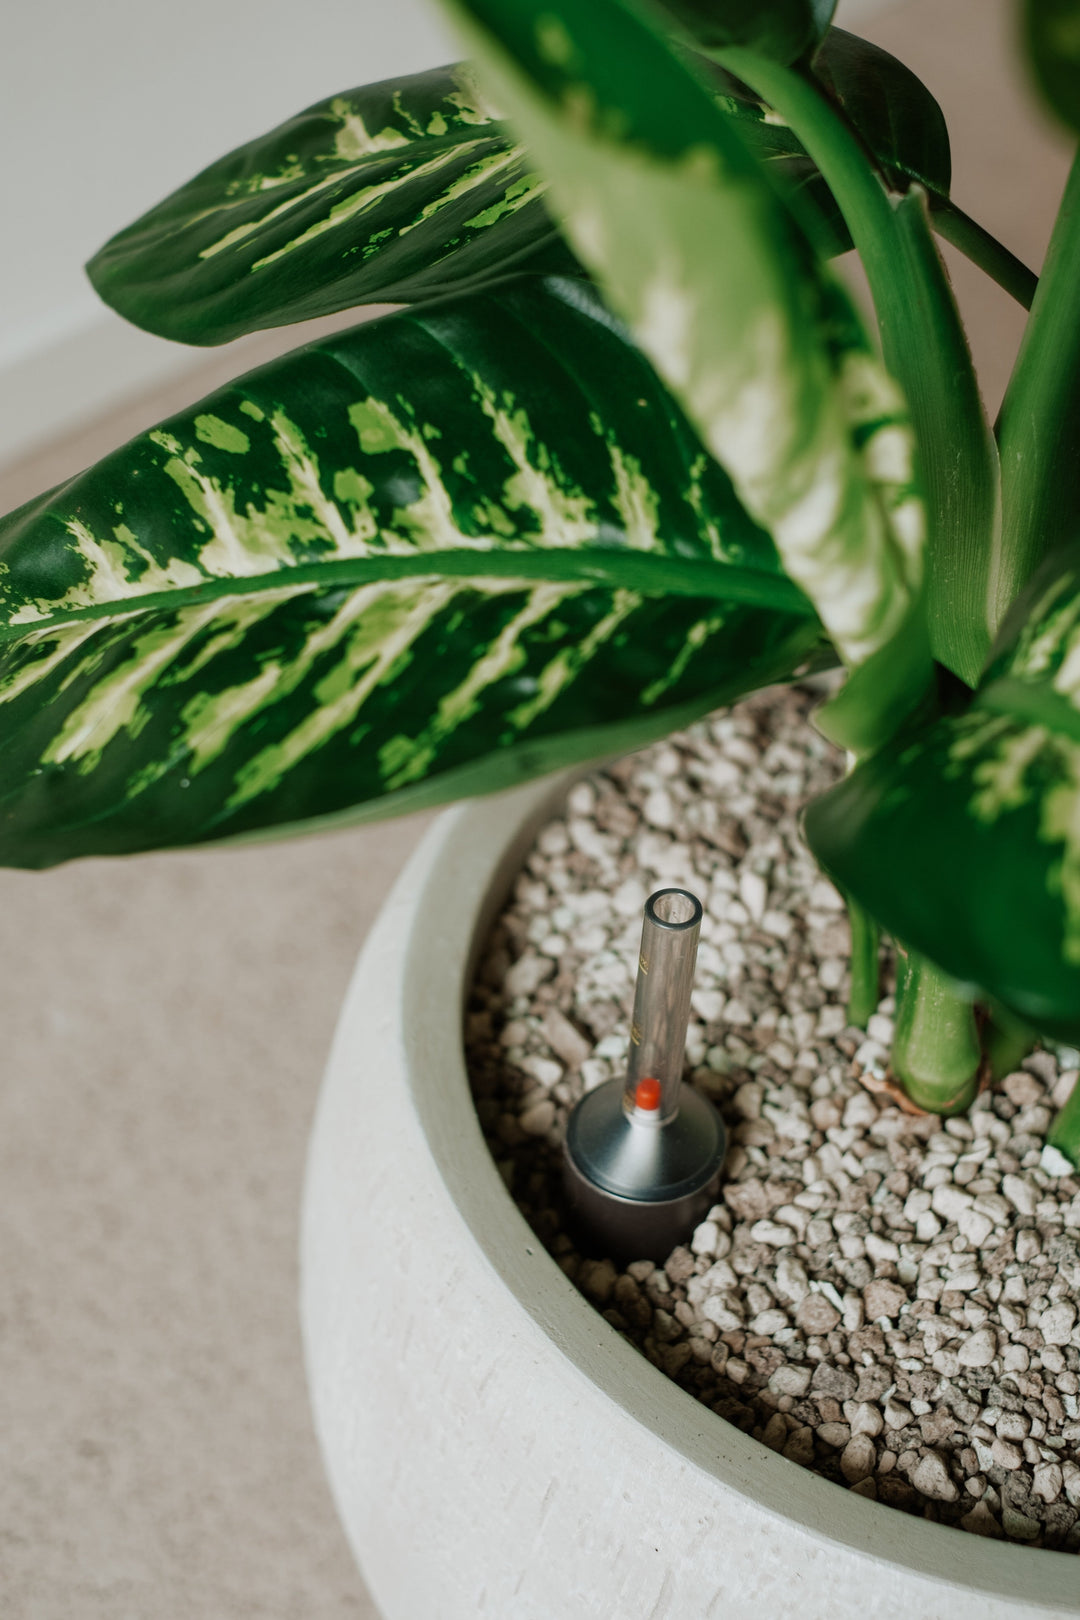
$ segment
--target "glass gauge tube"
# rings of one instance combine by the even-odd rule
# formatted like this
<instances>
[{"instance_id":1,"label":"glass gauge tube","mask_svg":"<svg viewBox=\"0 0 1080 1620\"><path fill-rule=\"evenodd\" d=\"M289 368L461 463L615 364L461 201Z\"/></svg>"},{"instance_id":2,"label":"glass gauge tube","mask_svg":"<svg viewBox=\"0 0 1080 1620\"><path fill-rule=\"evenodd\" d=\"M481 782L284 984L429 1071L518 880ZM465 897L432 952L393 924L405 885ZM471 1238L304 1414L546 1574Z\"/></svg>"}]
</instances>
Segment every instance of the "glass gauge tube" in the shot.
<instances>
[{"instance_id":1,"label":"glass gauge tube","mask_svg":"<svg viewBox=\"0 0 1080 1620\"><path fill-rule=\"evenodd\" d=\"M726 1131L718 1112L703 1094L682 1084L686 1035L702 911L699 901L684 889L671 888L655 892L645 904L627 1074L586 1092L570 1114L564 1148L564 1184L571 1221L586 1249L621 1260L648 1258L661 1263L676 1244L686 1241L715 1198L726 1148Z\"/></svg>"},{"instance_id":2,"label":"glass gauge tube","mask_svg":"<svg viewBox=\"0 0 1080 1620\"><path fill-rule=\"evenodd\" d=\"M634 1120L664 1124L678 1112L687 1030L703 907L695 896L684 889L670 888L655 892L645 903L623 1104Z\"/></svg>"}]
</instances>

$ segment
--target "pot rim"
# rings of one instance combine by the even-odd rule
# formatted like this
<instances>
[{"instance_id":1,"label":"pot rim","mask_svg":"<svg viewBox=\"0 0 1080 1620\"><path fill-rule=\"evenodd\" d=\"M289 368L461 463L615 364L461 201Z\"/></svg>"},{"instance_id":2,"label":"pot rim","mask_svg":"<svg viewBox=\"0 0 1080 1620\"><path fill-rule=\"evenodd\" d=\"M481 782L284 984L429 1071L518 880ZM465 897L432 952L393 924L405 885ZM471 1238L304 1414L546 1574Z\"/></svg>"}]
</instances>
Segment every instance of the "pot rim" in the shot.
<instances>
[{"instance_id":1,"label":"pot rim","mask_svg":"<svg viewBox=\"0 0 1080 1620\"><path fill-rule=\"evenodd\" d=\"M395 913L404 946L400 1033L411 1101L441 1178L479 1250L514 1298L518 1307L580 1374L693 1469L740 1493L766 1514L873 1561L954 1588L1019 1602L1031 1609L1080 1615L1076 1554L1031 1549L938 1525L858 1496L779 1456L702 1405L641 1355L580 1295L536 1237L511 1199L482 1136L465 1069L462 1029L464 1007L484 941L537 831L582 773L580 769L451 808L430 828L402 874L387 908Z\"/></svg>"}]
</instances>

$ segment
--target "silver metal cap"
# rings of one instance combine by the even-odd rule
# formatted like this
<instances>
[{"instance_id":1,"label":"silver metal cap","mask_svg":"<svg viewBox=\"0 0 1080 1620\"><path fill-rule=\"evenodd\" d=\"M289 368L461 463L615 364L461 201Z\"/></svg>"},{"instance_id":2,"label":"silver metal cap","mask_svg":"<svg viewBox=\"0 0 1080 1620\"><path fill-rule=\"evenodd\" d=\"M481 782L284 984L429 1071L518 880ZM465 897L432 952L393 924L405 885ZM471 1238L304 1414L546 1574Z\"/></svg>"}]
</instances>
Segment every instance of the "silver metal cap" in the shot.
<instances>
[{"instance_id":1,"label":"silver metal cap","mask_svg":"<svg viewBox=\"0 0 1080 1620\"><path fill-rule=\"evenodd\" d=\"M640 1120L625 1109L622 1081L607 1082L582 1098L569 1117L564 1153L564 1183L574 1224L584 1245L618 1259L649 1258L662 1261L674 1246L685 1240L713 1202L727 1146L725 1127L715 1107L690 1087L682 1087L678 1114L666 1121Z\"/></svg>"}]
</instances>

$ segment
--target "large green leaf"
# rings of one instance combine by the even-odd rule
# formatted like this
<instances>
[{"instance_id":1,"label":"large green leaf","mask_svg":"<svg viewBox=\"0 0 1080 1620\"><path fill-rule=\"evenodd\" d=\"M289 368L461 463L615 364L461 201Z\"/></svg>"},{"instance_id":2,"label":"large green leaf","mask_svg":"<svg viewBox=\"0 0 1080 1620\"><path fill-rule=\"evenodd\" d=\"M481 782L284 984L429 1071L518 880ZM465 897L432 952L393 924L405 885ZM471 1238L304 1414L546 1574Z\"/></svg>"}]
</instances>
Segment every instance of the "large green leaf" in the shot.
<instances>
[{"instance_id":1,"label":"large green leaf","mask_svg":"<svg viewBox=\"0 0 1080 1620\"><path fill-rule=\"evenodd\" d=\"M544 188L463 65L378 83L325 100L214 163L104 245L86 268L101 297L127 319L162 336L194 344L218 344L252 330L303 320L365 303L415 301L487 281L530 262L545 270L568 258L540 198Z\"/></svg>"},{"instance_id":2,"label":"large green leaf","mask_svg":"<svg viewBox=\"0 0 1080 1620\"><path fill-rule=\"evenodd\" d=\"M1080 130L1080 0L1023 0L1024 31L1029 53L1040 89L1057 115L1073 130Z\"/></svg>"},{"instance_id":3,"label":"large green leaf","mask_svg":"<svg viewBox=\"0 0 1080 1620\"><path fill-rule=\"evenodd\" d=\"M447 0L492 88L547 176L573 247L592 269L732 480L746 509L773 535L786 569L812 599L833 641L849 662L860 663L910 624L921 584L922 512L913 484L911 435L899 392L871 352L845 293L823 273L784 205L703 82L637 10L619 0Z\"/></svg>"},{"instance_id":4,"label":"large green leaf","mask_svg":"<svg viewBox=\"0 0 1080 1620\"><path fill-rule=\"evenodd\" d=\"M698 48L704 50L743 46L785 63L790 63L817 45L830 24L837 0L661 0L662 8L680 23Z\"/></svg>"},{"instance_id":5,"label":"large green leaf","mask_svg":"<svg viewBox=\"0 0 1080 1620\"><path fill-rule=\"evenodd\" d=\"M937 194L947 195L951 181L951 157L948 131L941 108L929 90L907 66L877 45L836 27L829 29L813 59L812 73L840 106L884 171L903 190L912 178ZM745 120L752 106L764 110L763 102L746 86L718 65L713 67L718 92L727 94L724 105L740 110ZM764 125L776 150L804 151L793 133L773 109Z\"/></svg>"},{"instance_id":6,"label":"large green leaf","mask_svg":"<svg viewBox=\"0 0 1080 1620\"><path fill-rule=\"evenodd\" d=\"M27 865L240 835L291 824L317 825L489 789L571 760L634 745L763 682L787 676L822 640L815 616L643 357L584 282L533 280L374 321L250 374L0 522L0 863Z\"/></svg>"},{"instance_id":7,"label":"large green leaf","mask_svg":"<svg viewBox=\"0 0 1080 1620\"><path fill-rule=\"evenodd\" d=\"M478 88L466 63L353 90L327 99L211 165L109 241L86 267L103 300L135 324L164 337L193 344L219 344L250 332L374 302L417 302L490 283L519 270L542 274L575 266L544 206L544 184ZM851 245L830 194L790 133L766 120L761 107L721 91L721 107L742 123L782 184L796 193L821 252L843 252Z\"/></svg>"},{"instance_id":8,"label":"large green leaf","mask_svg":"<svg viewBox=\"0 0 1080 1620\"><path fill-rule=\"evenodd\" d=\"M930 91L908 67L883 49L842 29L830 29L815 57L812 70L841 107L888 174L903 187L912 178L937 193L948 194L951 181L951 157L948 131L943 112Z\"/></svg>"},{"instance_id":9,"label":"large green leaf","mask_svg":"<svg viewBox=\"0 0 1080 1620\"><path fill-rule=\"evenodd\" d=\"M844 112L892 184L904 191L913 179L925 187L940 206L946 206L951 179L950 141L943 113L931 93L903 63L875 45L834 26L826 34L813 59L813 74ZM720 108L738 118L740 133L782 188L786 187L795 210L821 254L831 256L850 250L853 241L840 209L827 183L790 126L748 87L719 65L712 62L706 72Z\"/></svg>"},{"instance_id":10,"label":"large green leaf","mask_svg":"<svg viewBox=\"0 0 1080 1620\"><path fill-rule=\"evenodd\" d=\"M1073 1039L1080 1035L1080 546L1073 546L1041 572L1003 631L1004 651L995 657L970 707L890 745L808 809L805 825L811 846L829 871L903 941L1049 1035Z\"/></svg>"}]
</instances>

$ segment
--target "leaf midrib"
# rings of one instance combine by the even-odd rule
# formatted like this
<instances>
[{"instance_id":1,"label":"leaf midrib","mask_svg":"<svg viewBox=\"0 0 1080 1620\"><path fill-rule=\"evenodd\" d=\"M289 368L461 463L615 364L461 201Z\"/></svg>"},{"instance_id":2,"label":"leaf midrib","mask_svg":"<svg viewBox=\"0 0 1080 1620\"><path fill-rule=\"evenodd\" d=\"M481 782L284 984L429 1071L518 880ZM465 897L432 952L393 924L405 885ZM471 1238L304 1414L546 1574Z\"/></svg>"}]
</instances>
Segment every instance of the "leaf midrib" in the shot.
<instances>
[{"instance_id":1,"label":"leaf midrib","mask_svg":"<svg viewBox=\"0 0 1080 1620\"><path fill-rule=\"evenodd\" d=\"M0 642L15 641L37 632L68 623L176 609L218 598L232 598L288 588L349 586L398 579L438 579L446 576L563 582L573 581L656 594L709 598L815 619L813 606L798 586L781 574L714 561L663 557L599 546L565 551L533 551L486 553L467 548L423 555L351 558L281 567L263 574L212 578L198 585L140 595L47 614L39 618L0 625Z\"/></svg>"}]
</instances>

